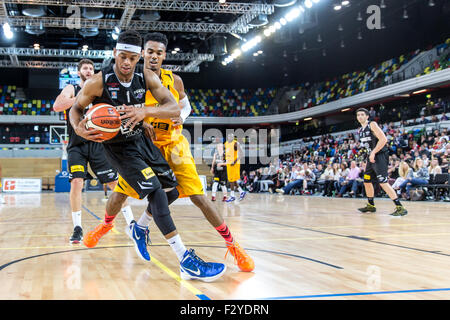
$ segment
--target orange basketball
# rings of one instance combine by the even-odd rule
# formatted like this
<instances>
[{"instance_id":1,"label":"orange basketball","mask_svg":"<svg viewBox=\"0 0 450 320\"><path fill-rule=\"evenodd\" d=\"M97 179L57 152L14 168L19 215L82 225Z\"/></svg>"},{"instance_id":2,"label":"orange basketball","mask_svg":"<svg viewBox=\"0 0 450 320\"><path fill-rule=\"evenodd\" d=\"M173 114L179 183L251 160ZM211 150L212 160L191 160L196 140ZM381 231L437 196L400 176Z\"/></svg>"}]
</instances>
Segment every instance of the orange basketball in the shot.
<instances>
[{"instance_id":1,"label":"orange basketball","mask_svg":"<svg viewBox=\"0 0 450 320\"><path fill-rule=\"evenodd\" d=\"M114 106L107 104L100 103L95 105L90 108L86 114L87 120L86 124L86 128L92 130L97 130L101 132L103 136L102 138L105 142L105 140L109 140L115 137L118 133L120 129L121 125L120 115Z\"/></svg>"}]
</instances>

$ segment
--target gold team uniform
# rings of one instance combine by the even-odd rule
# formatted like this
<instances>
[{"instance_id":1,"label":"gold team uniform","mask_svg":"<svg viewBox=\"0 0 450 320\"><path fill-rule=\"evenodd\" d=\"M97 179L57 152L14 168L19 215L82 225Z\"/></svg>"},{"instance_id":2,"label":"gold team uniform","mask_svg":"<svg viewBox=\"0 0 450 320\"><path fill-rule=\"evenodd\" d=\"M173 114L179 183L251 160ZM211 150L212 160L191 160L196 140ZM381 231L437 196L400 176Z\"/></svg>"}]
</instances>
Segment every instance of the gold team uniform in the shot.
<instances>
[{"instance_id":1,"label":"gold team uniform","mask_svg":"<svg viewBox=\"0 0 450 320\"><path fill-rule=\"evenodd\" d=\"M161 119L148 117L143 120L152 125L156 135L156 140L152 142L158 147L174 173L178 183L177 189L178 189L180 198L196 195L204 194L203 185L198 175L193 157L191 153L189 143L186 138L182 135L182 125L174 127L170 119ZM161 75L160 77L162 84L173 94L178 104L179 100L179 95L177 91L174 87L174 80L172 71L161 69ZM159 107L158 101L154 98L149 90L147 90L145 100L146 107ZM139 199L136 192L132 188L127 186L123 191L117 188L114 190L120 192L132 197ZM119 183L126 185L121 177L119 175Z\"/></svg>"},{"instance_id":2,"label":"gold team uniform","mask_svg":"<svg viewBox=\"0 0 450 320\"><path fill-rule=\"evenodd\" d=\"M237 141L234 139L231 143L227 141L225 143L225 152L226 162L229 163L233 163L238 157L238 150ZM227 164L227 171L228 181L231 182L235 182L239 180L240 178L240 161L238 161L233 165Z\"/></svg>"}]
</instances>

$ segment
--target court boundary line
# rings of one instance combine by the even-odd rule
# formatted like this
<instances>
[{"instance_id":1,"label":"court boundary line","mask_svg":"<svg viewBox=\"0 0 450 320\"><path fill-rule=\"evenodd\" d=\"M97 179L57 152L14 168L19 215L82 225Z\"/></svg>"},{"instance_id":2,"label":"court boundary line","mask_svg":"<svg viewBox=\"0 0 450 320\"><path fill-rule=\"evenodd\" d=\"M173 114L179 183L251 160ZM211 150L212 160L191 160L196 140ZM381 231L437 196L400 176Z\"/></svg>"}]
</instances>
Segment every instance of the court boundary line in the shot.
<instances>
[{"instance_id":1,"label":"court boundary line","mask_svg":"<svg viewBox=\"0 0 450 320\"><path fill-rule=\"evenodd\" d=\"M268 221L260 220L252 218L249 218L249 220L265 223L298 229L303 230L331 235L349 239L357 240L384 245L396 247L426 253L436 254L438 255L450 257L450 254L446 254L439 251L433 250L434 251L399 245L393 244L385 242L378 241L373 239L351 235L346 235L318 230L291 225L284 224Z\"/></svg>"},{"instance_id":2,"label":"court boundary line","mask_svg":"<svg viewBox=\"0 0 450 320\"><path fill-rule=\"evenodd\" d=\"M326 294L308 295L290 296L278 297L256 298L259 300L277 300L298 299L321 298L333 297L352 296L374 295L391 294L413 293L424 292L433 292L446 291L450 291L450 288L437 288L435 289L418 289L408 290L386 291L362 292L346 293Z\"/></svg>"},{"instance_id":3,"label":"court boundary line","mask_svg":"<svg viewBox=\"0 0 450 320\"><path fill-rule=\"evenodd\" d=\"M187 289L198 298L201 300L211 300L207 295L203 294L203 292L199 290L195 287L186 281L181 279L176 273L171 270L161 262L157 259L154 256L150 255L151 259L150 261L155 265L162 270L170 277L175 280L180 284ZM86 211L99 220L101 220L101 218L100 218L96 215L84 205L81 206L86 210ZM116 233L120 234L113 226L112 230Z\"/></svg>"}]
</instances>

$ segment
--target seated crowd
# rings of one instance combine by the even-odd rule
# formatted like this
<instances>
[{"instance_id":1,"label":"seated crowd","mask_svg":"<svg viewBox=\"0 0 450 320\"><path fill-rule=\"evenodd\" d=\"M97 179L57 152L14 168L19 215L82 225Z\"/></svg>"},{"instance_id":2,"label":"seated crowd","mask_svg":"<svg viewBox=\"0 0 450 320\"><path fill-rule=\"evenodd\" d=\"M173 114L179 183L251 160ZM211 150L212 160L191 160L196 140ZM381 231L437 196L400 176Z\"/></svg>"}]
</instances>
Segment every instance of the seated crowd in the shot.
<instances>
[{"instance_id":1,"label":"seated crowd","mask_svg":"<svg viewBox=\"0 0 450 320\"><path fill-rule=\"evenodd\" d=\"M271 162L269 166L258 169L249 173L243 173L242 186L251 192L270 191L285 194L319 195L331 197L365 197L363 182L364 169L366 160L359 141L353 133L334 136L326 135L316 139L304 138L299 149L292 153L286 154ZM388 139L388 145L390 150L389 165L389 182L403 199L410 200L412 195L411 191L421 186L425 188L434 183L436 177L440 174L440 184L449 185L450 142L447 128L427 132L426 130L407 132L402 126L396 127L392 124L386 124L381 126ZM431 198L438 200L449 200L448 188L438 188L436 195ZM378 186L379 194L383 192Z\"/></svg>"},{"instance_id":2,"label":"seated crowd","mask_svg":"<svg viewBox=\"0 0 450 320\"><path fill-rule=\"evenodd\" d=\"M304 83L292 86L289 91L296 91L295 100L288 100L289 111L295 111L324 104L343 98L348 97L390 84L392 74L419 54L421 50L418 50L399 56L362 70L347 73L322 82L314 83ZM187 88L186 91L192 107L192 116L225 117L260 116L268 114L269 107L276 96L280 88L234 89L191 89ZM18 88L13 85L0 85L0 115L56 115L57 113L52 110L53 100L18 98L16 92ZM445 69L450 67L450 55L447 50L450 45L450 38L435 47L439 55L439 60L435 61L418 76Z\"/></svg>"}]
</instances>

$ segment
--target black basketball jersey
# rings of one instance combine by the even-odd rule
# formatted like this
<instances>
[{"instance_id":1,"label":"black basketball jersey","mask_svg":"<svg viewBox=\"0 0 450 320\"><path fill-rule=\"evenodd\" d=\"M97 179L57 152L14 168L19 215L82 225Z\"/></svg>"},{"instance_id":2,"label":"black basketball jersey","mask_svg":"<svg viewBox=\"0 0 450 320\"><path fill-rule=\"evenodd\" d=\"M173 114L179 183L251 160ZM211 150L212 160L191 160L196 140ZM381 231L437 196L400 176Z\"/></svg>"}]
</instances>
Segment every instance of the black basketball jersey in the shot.
<instances>
[{"instance_id":1,"label":"black basketball jersey","mask_svg":"<svg viewBox=\"0 0 450 320\"><path fill-rule=\"evenodd\" d=\"M223 170L223 166L219 167L218 168L217 164L226 162L225 161L224 156L225 155L224 152L225 148L222 143L222 153L220 153L216 144L215 151L215 157L216 155L215 164L215 170L219 171Z\"/></svg>"},{"instance_id":2,"label":"black basketball jersey","mask_svg":"<svg viewBox=\"0 0 450 320\"><path fill-rule=\"evenodd\" d=\"M70 122L70 109L72 108L67 108L69 109L65 110L66 116L66 123L67 127L68 139L69 139L67 148L70 148L87 142L87 140L77 135ZM78 84L73 86L75 91L74 96L76 97L79 92L81 88ZM89 107L89 105L85 110L86 113Z\"/></svg>"},{"instance_id":3,"label":"black basketball jersey","mask_svg":"<svg viewBox=\"0 0 450 320\"><path fill-rule=\"evenodd\" d=\"M141 66L136 66L132 80L130 83L121 83L114 71L112 64L102 69L103 91L102 96L95 99L93 104L104 103L109 104L116 107L120 114L120 108L123 104L128 105L133 105L141 108L145 102L146 85L143 71ZM122 122L122 126L119 133L113 138L102 143L115 143L129 141L136 139L143 133L142 121L131 130L123 126L129 119L124 119Z\"/></svg>"},{"instance_id":4,"label":"black basketball jersey","mask_svg":"<svg viewBox=\"0 0 450 320\"><path fill-rule=\"evenodd\" d=\"M370 127L370 120L365 128L361 127L358 132L358 134L360 138L361 146L366 149L367 153L370 153L376 146L378 142L378 138L376 136L372 131ZM388 151L388 148L386 144L385 144L381 150L379 152Z\"/></svg>"}]
</instances>

